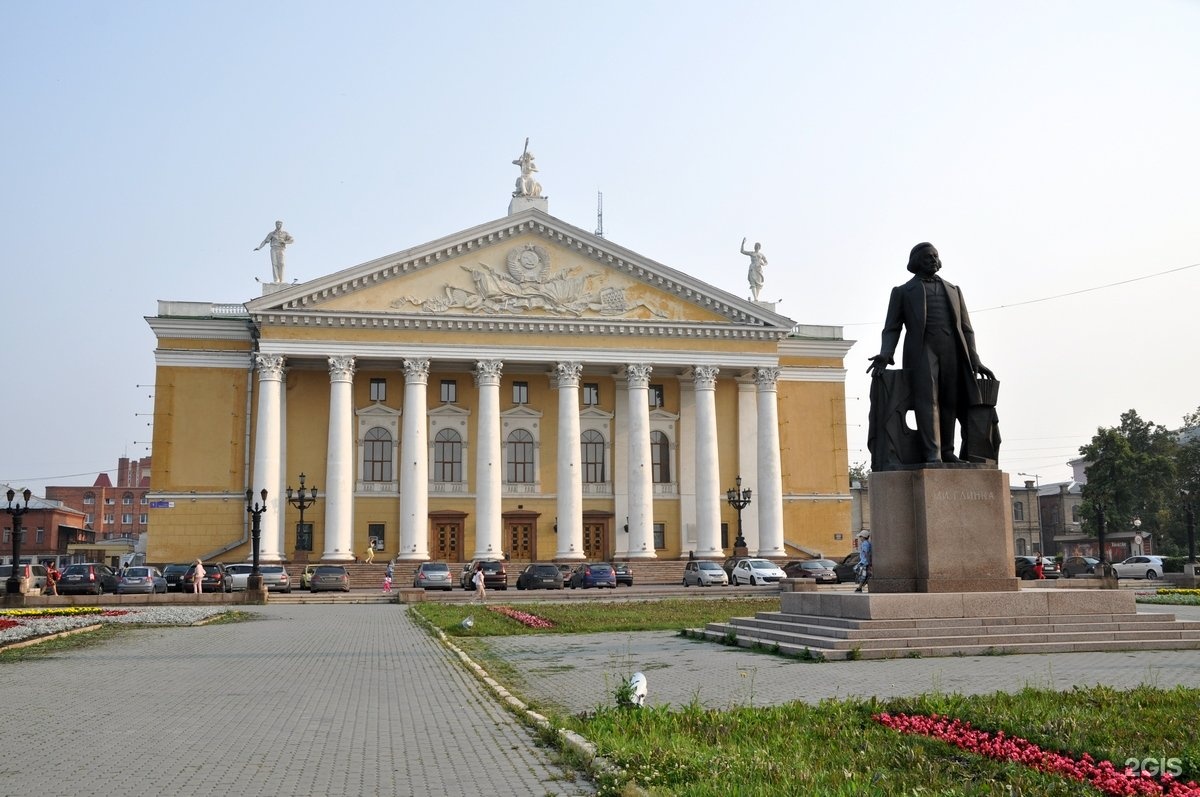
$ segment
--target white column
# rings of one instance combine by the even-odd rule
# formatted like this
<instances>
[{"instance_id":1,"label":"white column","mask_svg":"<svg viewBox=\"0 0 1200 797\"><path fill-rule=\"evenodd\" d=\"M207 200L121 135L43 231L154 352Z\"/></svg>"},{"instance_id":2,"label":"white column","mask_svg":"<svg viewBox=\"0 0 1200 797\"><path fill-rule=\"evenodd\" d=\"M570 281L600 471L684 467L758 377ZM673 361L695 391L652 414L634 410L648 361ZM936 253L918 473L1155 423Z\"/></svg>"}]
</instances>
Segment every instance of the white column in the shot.
<instances>
[{"instance_id":1,"label":"white column","mask_svg":"<svg viewBox=\"0 0 1200 797\"><path fill-rule=\"evenodd\" d=\"M501 380L502 362L498 360L477 361L474 376L479 395L479 406L476 436L476 485L476 548L473 558L484 558L495 555L488 552L501 551L502 523L501 505L503 466L499 391Z\"/></svg>"},{"instance_id":2,"label":"white column","mask_svg":"<svg viewBox=\"0 0 1200 797\"><path fill-rule=\"evenodd\" d=\"M558 392L558 434L556 484L557 496L557 559L583 559L585 555L583 548L582 503L582 477L579 408L579 388L582 365L577 362L561 362L556 364L554 371L554 385Z\"/></svg>"},{"instance_id":3,"label":"white column","mask_svg":"<svg viewBox=\"0 0 1200 797\"><path fill-rule=\"evenodd\" d=\"M780 371L777 367L755 369L754 376L757 388L758 424L758 523L759 527L758 556L781 557L786 555L784 547L782 485L778 422L777 382Z\"/></svg>"},{"instance_id":4,"label":"white column","mask_svg":"<svg viewBox=\"0 0 1200 797\"><path fill-rule=\"evenodd\" d=\"M629 409L629 469L628 473L629 495L629 527L628 558L656 558L653 537L653 481L650 439L648 389L651 366L644 364L631 364L626 367Z\"/></svg>"},{"instance_id":5,"label":"white column","mask_svg":"<svg viewBox=\"0 0 1200 797\"><path fill-rule=\"evenodd\" d=\"M759 519L760 491L758 467L758 409L753 374L749 373L738 378L738 432L737 471L735 476L741 476L744 488L752 489L753 501L742 510L742 522L748 551L757 551L759 544ZM727 487L735 486L731 482Z\"/></svg>"},{"instance_id":6,"label":"white column","mask_svg":"<svg viewBox=\"0 0 1200 797\"><path fill-rule=\"evenodd\" d=\"M696 556L711 558L724 554L720 544L720 516L722 495L720 483L715 392L718 368L714 366L697 365L692 370L695 399L695 458L697 545Z\"/></svg>"},{"instance_id":7,"label":"white column","mask_svg":"<svg viewBox=\"0 0 1200 797\"><path fill-rule=\"evenodd\" d=\"M261 489L267 489L266 510L260 517L260 561L281 562L284 545L283 496L278 486L282 483L282 383L285 371L283 355L257 353L255 358L259 376L259 389L254 446L253 475L250 487L257 502Z\"/></svg>"},{"instance_id":8,"label":"white column","mask_svg":"<svg viewBox=\"0 0 1200 797\"><path fill-rule=\"evenodd\" d=\"M324 545L322 561L349 561L353 559L354 458L355 454L352 394L355 361L353 356L333 356L328 359L330 382L330 397L326 477Z\"/></svg>"},{"instance_id":9,"label":"white column","mask_svg":"<svg viewBox=\"0 0 1200 797\"><path fill-rule=\"evenodd\" d=\"M628 551L629 536L627 532L628 513L629 432L628 428L629 406L628 388L618 373L614 379L615 393L613 440L614 464L612 474L612 481L614 493L614 513L613 532L616 539L614 550L616 558L626 558Z\"/></svg>"},{"instance_id":10,"label":"white column","mask_svg":"<svg viewBox=\"0 0 1200 797\"><path fill-rule=\"evenodd\" d=\"M696 408L696 391L689 373L679 376L680 398L680 412L677 443L678 457L677 483L679 495L681 534L681 553L696 552L699 540L697 529L697 503ZM718 541L719 545L719 520L718 516Z\"/></svg>"},{"instance_id":11,"label":"white column","mask_svg":"<svg viewBox=\"0 0 1200 797\"><path fill-rule=\"evenodd\" d=\"M399 559L428 561L428 507L427 386L430 360L426 359L404 360L405 394L402 421L402 434L401 447L400 546Z\"/></svg>"}]
</instances>

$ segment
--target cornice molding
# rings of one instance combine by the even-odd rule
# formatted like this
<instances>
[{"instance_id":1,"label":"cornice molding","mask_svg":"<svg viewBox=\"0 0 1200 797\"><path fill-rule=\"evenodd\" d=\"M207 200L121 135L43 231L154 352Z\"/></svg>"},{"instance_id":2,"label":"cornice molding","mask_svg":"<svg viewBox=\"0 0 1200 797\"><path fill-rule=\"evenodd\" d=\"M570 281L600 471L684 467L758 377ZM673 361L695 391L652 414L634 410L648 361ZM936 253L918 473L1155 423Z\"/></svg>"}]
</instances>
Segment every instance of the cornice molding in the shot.
<instances>
[{"instance_id":1,"label":"cornice molding","mask_svg":"<svg viewBox=\"0 0 1200 797\"><path fill-rule=\"evenodd\" d=\"M778 383L787 382L830 382L845 383L847 370L843 368L821 368L784 366L779 368Z\"/></svg>"},{"instance_id":2,"label":"cornice molding","mask_svg":"<svg viewBox=\"0 0 1200 797\"><path fill-rule=\"evenodd\" d=\"M222 368L248 370L252 369L254 353L250 351L240 352L176 349L156 349L154 353L156 367Z\"/></svg>"}]
</instances>

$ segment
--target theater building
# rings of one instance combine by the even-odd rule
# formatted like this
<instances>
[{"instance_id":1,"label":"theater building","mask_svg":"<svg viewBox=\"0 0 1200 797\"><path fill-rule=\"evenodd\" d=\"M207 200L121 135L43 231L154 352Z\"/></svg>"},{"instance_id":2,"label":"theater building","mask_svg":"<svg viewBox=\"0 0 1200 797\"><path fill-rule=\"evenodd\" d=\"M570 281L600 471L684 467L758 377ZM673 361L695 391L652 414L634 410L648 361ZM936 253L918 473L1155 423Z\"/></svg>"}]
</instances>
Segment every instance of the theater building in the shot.
<instances>
[{"instance_id":1,"label":"theater building","mask_svg":"<svg viewBox=\"0 0 1200 797\"><path fill-rule=\"evenodd\" d=\"M163 300L148 322L157 338L149 562L249 558L250 527L244 492L268 490L259 550L264 561L349 561L372 545L380 558L451 560L506 556L515 561L723 557L732 552L738 517L725 498L738 476L753 493L741 519L748 552L776 558L850 550L843 358L850 346L837 327L804 326L776 312L775 304L746 300L551 216L544 196L515 196L504 217L302 283L271 283L245 305ZM302 474L319 495L303 516L286 496Z\"/></svg>"}]
</instances>

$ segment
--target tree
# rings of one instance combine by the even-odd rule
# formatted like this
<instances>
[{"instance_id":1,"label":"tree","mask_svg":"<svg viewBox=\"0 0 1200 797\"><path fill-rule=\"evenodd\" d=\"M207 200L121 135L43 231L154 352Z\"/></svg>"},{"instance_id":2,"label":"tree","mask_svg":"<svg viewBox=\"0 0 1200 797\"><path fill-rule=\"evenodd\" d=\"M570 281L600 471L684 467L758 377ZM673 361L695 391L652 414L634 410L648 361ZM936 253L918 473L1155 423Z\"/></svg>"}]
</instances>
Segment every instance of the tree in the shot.
<instances>
[{"instance_id":1,"label":"tree","mask_svg":"<svg viewBox=\"0 0 1200 797\"><path fill-rule=\"evenodd\" d=\"M867 485L870 469L866 462L852 463L849 469L849 481L852 486L857 481L864 486Z\"/></svg>"},{"instance_id":2,"label":"tree","mask_svg":"<svg viewBox=\"0 0 1200 797\"><path fill-rule=\"evenodd\" d=\"M1089 444L1080 448L1080 453L1089 463L1081 510L1085 530L1095 536L1100 512L1104 514L1107 529L1128 530L1135 518L1141 520L1141 530L1166 543L1165 548L1178 550L1181 535L1174 533L1179 528L1171 522L1173 511L1178 504L1177 489L1175 478L1178 448L1174 433L1162 426L1142 419L1134 409L1122 414L1118 427L1100 428Z\"/></svg>"}]
</instances>

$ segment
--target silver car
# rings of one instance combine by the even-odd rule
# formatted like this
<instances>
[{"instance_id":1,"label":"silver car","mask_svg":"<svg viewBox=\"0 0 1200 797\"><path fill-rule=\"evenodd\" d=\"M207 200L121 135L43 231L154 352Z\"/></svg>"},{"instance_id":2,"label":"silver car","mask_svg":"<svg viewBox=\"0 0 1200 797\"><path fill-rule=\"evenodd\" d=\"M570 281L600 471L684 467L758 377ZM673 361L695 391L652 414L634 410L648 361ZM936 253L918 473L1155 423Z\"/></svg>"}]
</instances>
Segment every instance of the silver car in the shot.
<instances>
[{"instance_id":1,"label":"silver car","mask_svg":"<svg viewBox=\"0 0 1200 797\"><path fill-rule=\"evenodd\" d=\"M119 578L116 590L116 594L133 594L138 593L151 594L167 592L167 582L158 569L150 566L131 566L126 568L123 574Z\"/></svg>"},{"instance_id":2,"label":"silver car","mask_svg":"<svg viewBox=\"0 0 1200 797\"><path fill-rule=\"evenodd\" d=\"M233 564L226 567L226 571L229 577L232 591L246 591L248 583L248 578L252 570L252 564Z\"/></svg>"},{"instance_id":3,"label":"silver car","mask_svg":"<svg viewBox=\"0 0 1200 797\"><path fill-rule=\"evenodd\" d=\"M280 565L260 565L259 569L263 580L263 584L268 592L276 592L291 593L291 579L284 566Z\"/></svg>"},{"instance_id":4,"label":"silver car","mask_svg":"<svg viewBox=\"0 0 1200 797\"><path fill-rule=\"evenodd\" d=\"M693 585L702 586L726 586L730 583L728 576L720 564L714 561L702 560L695 560L687 563L683 577L683 586L688 587Z\"/></svg>"}]
</instances>

